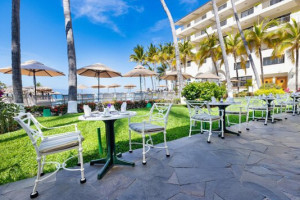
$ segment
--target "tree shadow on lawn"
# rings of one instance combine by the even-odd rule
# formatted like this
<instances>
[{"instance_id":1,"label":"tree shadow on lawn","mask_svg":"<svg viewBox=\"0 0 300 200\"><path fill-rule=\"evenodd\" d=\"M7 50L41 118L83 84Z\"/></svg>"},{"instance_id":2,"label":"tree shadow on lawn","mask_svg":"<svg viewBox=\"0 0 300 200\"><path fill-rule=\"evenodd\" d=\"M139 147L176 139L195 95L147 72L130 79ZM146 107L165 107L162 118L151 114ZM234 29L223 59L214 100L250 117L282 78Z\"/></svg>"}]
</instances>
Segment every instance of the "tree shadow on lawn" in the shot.
<instances>
[{"instance_id":1,"label":"tree shadow on lawn","mask_svg":"<svg viewBox=\"0 0 300 200\"><path fill-rule=\"evenodd\" d=\"M8 137L3 139L0 139L0 144L8 141L12 141L18 139L26 137L28 135L25 133L23 133L12 137Z\"/></svg>"}]
</instances>

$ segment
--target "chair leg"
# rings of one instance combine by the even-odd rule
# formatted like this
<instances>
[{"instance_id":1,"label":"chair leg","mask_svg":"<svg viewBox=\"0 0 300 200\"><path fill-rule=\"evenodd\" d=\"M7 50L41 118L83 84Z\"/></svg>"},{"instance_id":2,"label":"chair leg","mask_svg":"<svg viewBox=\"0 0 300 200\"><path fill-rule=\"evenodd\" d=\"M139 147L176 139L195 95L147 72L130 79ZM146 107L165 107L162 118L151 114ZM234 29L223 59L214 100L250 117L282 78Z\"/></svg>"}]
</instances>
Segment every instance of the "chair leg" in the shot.
<instances>
[{"instance_id":1,"label":"chair leg","mask_svg":"<svg viewBox=\"0 0 300 200\"><path fill-rule=\"evenodd\" d=\"M191 137L192 128L193 122L193 120L190 120L190 126L189 137Z\"/></svg>"},{"instance_id":2,"label":"chair leg","mask_svg":"<svg viewBox=\"0 0 300 200\"><path fill-rule=\"evenodd\" d=\"M129 128L129 153L132 153L132 148L131 135L131 131Z\"/></svg>"},{"instance_id":3,"label":"chair leg","mask_svg":"<svg viewBox=\"0 0 300 200\"><path fill-rule=\"evenodd\" d=\"M145 148L145 136L143 132L142 135L142 139L143 149L142 153L143 161L142 162L144 166L146 164L146 160L145 153L146 155Z\"/></svg>"},{"instance_id":4,"label":"chair leg","mask_svg":"<svg viewBox=\"0 0 300 200\"><path fill-rule=\"evenodd\" d=\"M264 125L267 125L268 117L268 109L266 112L266 116Z\"/></svg>"},{"instance_id":5,"label":"chair leg","mask_svg":"<svg viewBox=\"0 0 300 200\"><path fill-rule=\"evenodd\" d=\"M201 132L199 133L203 134L203 122L201 120Z\"/></svg>"},{"instance_id":6,"label":"chair leg","mask_svg":"<svg viewBox=\"0 0 300 200\"><path fill-rule=\"evenodd\" d=\"M224 124L223 126L224 122L223 124L223 118L221 118L221 138L224 139ZM212 132L212 131L213 130L209 131ZM211 129L212 129L212 128L211 127Z\"/></svg>"},{"instance_id":7,"label":"chair leg","mask_svg":"<svg viewBox=\"0 0 300 200\"><path fill-rule=\"evenodd\" d=\"M40 175L43 176L44 174L43 169L44 171L44 167L46 156L42 156L42 160L41 173Z\"/></svg>"},{"instance_id":8,"label":"chair leg","mask_svg":"<svg viewBox=\"0 0 300 200\"><path fill-rule=\"evenodd\" d=\"M241 117L242 117L240 112L239 117L239 128L238 133L241 133Z\"/></svg>"},{"instance_id":9,"label":"chair leg","mask_svg":"<svg viewBox=\"0 0 300 200\"><path fill-rule=\"evenodd\" d=\"M250 130L249 127L249 113L247 113L246 120L246 130Z\"/></svg>"},{"instance_id":10,"label":"chair leg","mask_svg":"<svg viewBox=\"0 0 300 200\"><path fill-rule=\"evenodd\" d=\"M228 125L229 128L231 125L229 118L229 117L228 113L226 116Z\"/></svg>"},{"instance_id":11,"label":"chair leg","mask_svg":"<svg viewBox=\"0 0 300 200\"><path fill-rule=\"evenodd\" d=\"M81 176L80 183L82 184L86 182L86 179L84 173L83 158L82 152L83 150L82 145L80 140L79 145L79 150L78 148L80 162L80 166Z\"/></svg>"},{"instance_id":12,"label":"chair leg","mask_svg":"<svg viewBox=\"0 0 300 200\"><path fill-rule=\"evenodd\" d=\"M36 191L39 180L40 182L41 167L42 169L41 157L38 157L37 160L38 164L38 168L37 177L35 181L35 182L32 193L30 194L30 198L35 198L39 195L37 189Z\"/></svg>"},{"instance_id":13,"label":"chair leg","mask_svg":"<svg viewBox=\"0 0 300 200\"><path fill-rule=\"evenodd\" d=\"M212 121L210 121L210 126L208 138L207 143L211 143L210 139L212 134Z\"/></svg>"},{"instance_id":14,"label":"chair leg","mask_svg":"<svg viewBox=\"0 0 300 200\"><path fill-rule=\"evenodd\" d=\"M153 149L153 141L150 133L149 136L149 138Z\"/></svg>"},{"instance_id":15,"label":"chair leg","mask_svg":"<svg viewBox=\"0 0 300 200\"><path fill-rule=\"evenodd\" d=\"M170 156L167 144L166 137L166 131L164 131L163 135L164 133L164 143L166 151L166 156L169 157Z\"/></svg>"}]
</instances>

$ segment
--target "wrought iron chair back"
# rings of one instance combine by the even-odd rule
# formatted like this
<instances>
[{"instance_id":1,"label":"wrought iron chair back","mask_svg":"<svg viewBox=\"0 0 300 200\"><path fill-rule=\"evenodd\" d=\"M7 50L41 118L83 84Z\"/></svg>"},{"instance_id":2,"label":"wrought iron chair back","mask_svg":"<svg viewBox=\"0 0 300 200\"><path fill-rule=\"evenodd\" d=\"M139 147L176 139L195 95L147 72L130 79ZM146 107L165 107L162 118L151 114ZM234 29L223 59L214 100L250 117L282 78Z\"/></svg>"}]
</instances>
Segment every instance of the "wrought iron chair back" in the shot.
<instances>
[{"instance_id":1,"label":"wrought iron chair back","mask_svg":"<svg viewBox=\"0 0 300 200\"><path fill-rule=\"evenodd\" d=\"M149 122L151 122L155 121L159 122L163 121L165 125L165 127L167 126L168 118L172 105L172 103L154 103L150 111L149 115Z\"/></svg>"}]
</instances>

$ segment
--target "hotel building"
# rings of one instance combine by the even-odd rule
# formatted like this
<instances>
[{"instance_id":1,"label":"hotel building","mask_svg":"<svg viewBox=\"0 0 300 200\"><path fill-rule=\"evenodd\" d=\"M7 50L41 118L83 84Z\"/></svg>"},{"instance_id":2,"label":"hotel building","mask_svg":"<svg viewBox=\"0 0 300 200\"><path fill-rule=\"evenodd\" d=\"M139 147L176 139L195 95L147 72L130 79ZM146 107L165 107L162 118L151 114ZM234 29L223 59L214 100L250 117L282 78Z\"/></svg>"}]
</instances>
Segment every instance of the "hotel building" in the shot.
<instances>
[{"instance_id":1,"label":"hotel building","mask_svg":"<svg viewBox=\"0 0 300 200\"><path fill-rule=\"evenodd\" d=\"M293 17L300 24L300 0L235 0L235 3L242 28L245 30L253 27L254 22L260 22L265 19L277 19L281 25L288 21L289 23ZM177 28L176 33L179 40L190 40L195 46L194 52L195 51L199 42L206 37L205 29L210 34L217 33L215 18L211 1L203 5L183 18L176 22ZM263 65L265 77L265 83L275 83L285 88L290 88L291 90L295 90L295 64L293 64L289 58L289 56L286 52L281 58L272 60L271 57L272 50L264 47L262 52L263 58ZM220 23L223 35L225 36L229 33L237 33L238 30L235 19L233 15L233 11L230 0L216 0L218 8L218 14L220 18ZM199 73L214 72L213 63L209 57L202 66L198 69L197 64L189 60L187 64L186 72L194 76ZM257 89L254 75L248 60L246 74L243 69L239 69L239 75L241 91L247 80L252 79L253 81L254 90ZM231 78L236 78L236 72L234 68L234 60L232 56L228 56ZM255 64L259 75L261 74L259 58L252 53ZM224 64L219 70L220 75L225 80L224 69ZM279 27L271 27L270 31ZM235 89L238 83L233 83ZM240 68L239 62L236 67Z\"/></svg>"}]
</instances>

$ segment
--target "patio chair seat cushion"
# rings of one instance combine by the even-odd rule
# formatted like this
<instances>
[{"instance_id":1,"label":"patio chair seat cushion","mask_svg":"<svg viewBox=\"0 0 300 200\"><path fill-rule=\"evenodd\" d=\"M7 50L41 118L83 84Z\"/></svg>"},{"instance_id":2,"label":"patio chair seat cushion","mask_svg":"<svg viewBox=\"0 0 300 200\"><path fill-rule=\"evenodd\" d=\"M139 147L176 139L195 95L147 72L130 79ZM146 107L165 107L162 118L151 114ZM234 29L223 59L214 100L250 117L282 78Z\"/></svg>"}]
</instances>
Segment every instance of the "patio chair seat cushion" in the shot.
<instances>
[{"instance_id":1,"label":"patio chair seat cushion","mask_svg":"<svg viewBox=\"0 0 300 200\"><path fill-rule=\"evenodd\" d=\"M145 133L158 132L164 131L164 127L156 125L149 123L145 123L145 127L144 131ZM139 133L142 133L144 127L144 123L133 123L129 124L130 129L135 131Z\"/></svg>"},{"instance_id":2,"label":"patio chair seat cushion","mask_svg":"<svg viewBox=\"0 0 300 200\"><path fill-rule=\"evenodd\" d=\"M196 120L205 121L209 121L211 119L213 121L220 120L221 118L222 117L215 115L204 114L206 113L202 114L194 114L196 115L192 116L192 119Z\"/></svg>"},{"instance_id":3,"label":"patio chair seat cushion","mask_svg":"<svg viewBox=\"0 0 300 200\"><path fill-rule=\"evenodd\" d=\"M225 113L228 114L239 115L240 113L240 111L232 111L228 110L228 112L226 109ZM248 113L246 112L248 111L242 111L241 114L243 114L243 115Z\"/></svg>"},{"instance_id":4,"label":"patio chair seat cushion","mask_svg":"<svg viewBox=\"0 0 300 200\"><path fill-rule=\"evenodd\" d=\"M266 107L249 107L249 109L254 110L266 110L268 108Z\"/></svg>"},{"instance_id":5,"label":"patio chair seat cushion","mask_svg":"<svg viewBox=\"0 0 300 200\"><path fill-rule=\"evenodd\" d=\"M72 132L64 134L60 134L45 138L41 143L39 147L39 152L42 153L49 153L58 151L70 148L75 147L79 145L78 135L80 134L79 130L78 132ZM82 141L85 139L81 136Z\"/></svg>"}]
</instances>

